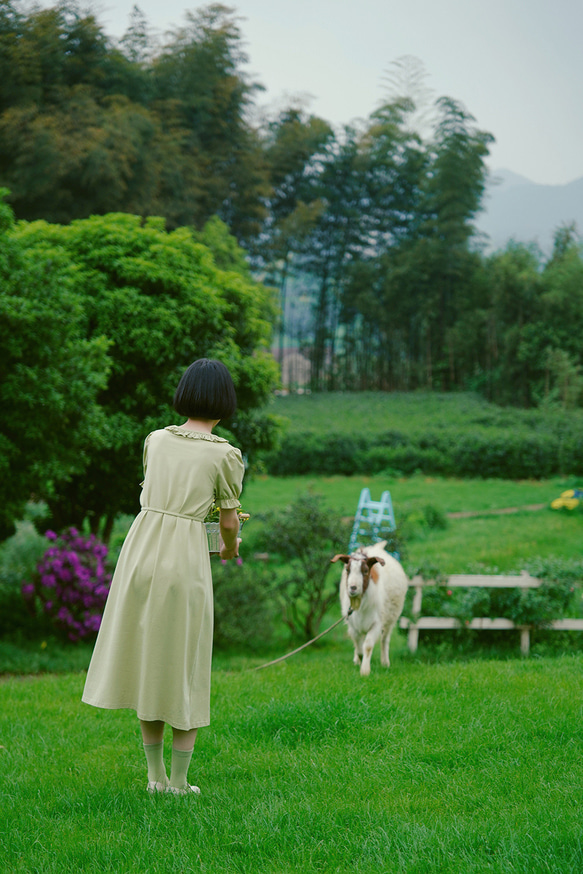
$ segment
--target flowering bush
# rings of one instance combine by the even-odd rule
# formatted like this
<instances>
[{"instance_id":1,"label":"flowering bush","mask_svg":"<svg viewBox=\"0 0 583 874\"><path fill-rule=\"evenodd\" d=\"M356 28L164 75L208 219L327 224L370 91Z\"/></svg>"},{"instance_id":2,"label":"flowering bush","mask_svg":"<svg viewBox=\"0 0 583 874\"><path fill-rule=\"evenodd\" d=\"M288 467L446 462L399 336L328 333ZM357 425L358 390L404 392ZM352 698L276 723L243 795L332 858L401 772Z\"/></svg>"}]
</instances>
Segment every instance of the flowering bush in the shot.
<instances>
[{"instance_id":1,"label":"flowering bush","mask_svg":"<svg viewBox=\"0 0 583 874\"><path fill-rule=\"evenodd\" d=\"M36 607L38 600L45 614L49 616L55 627L66 634L70 640L77 641L94 637L99 629L103 611L109 590L111 575L106 568L107 547L92 535L88 537L81 534L73 527L59 534L48 530L45 535L52 544L46 551L37 568L32 583L25 583L22 587L22 594L31 608Z\"/></svg>"}]
</instances>

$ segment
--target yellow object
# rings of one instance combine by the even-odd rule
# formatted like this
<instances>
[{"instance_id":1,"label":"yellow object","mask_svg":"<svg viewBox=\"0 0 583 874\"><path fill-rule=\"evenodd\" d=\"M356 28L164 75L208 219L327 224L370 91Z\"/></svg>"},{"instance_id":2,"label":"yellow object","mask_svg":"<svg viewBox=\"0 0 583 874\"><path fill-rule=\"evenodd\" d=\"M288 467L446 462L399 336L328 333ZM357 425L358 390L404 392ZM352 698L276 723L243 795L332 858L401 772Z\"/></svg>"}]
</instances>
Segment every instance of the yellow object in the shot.
<instances>
[{"instance_id":1,"label":"yellow object","mask_svg":"<svg viewBox=\"0 0 583 874\"><path fill-rule=\"evenodd\" d=\"M573 488L562 493L560 497L551 501L551 508L556 509L560 509L564 508L569 510L573 510L579 505L580 501L579 497L575 497L575 491Z\"/></svg>"}]
</instances>

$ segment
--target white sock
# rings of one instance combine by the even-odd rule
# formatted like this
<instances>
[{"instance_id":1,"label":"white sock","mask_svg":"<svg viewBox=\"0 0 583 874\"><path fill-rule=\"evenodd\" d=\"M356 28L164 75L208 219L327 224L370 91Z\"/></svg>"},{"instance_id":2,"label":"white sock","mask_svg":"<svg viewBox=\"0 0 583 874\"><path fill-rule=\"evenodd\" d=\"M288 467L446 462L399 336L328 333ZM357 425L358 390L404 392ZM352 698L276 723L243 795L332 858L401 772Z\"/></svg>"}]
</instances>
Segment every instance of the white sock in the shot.
<instances>
[{"instance_id":1,"label":"white sock","mask_svg":"<svg viewBox=\"0 0 583 874\"><path fill-rule=\"evenodd\" d=\"M170 782L171 787L179 789L184 789L187 785L187 775L190 762L193 752L193 748L189 751L183 751L172 748L172 758Z\"/></svg>"},{"instance_id":2,"label":"white sock","mask_svg":"<svg viewBox=\"0 0 583 874\"><path fill-rule=\"evenodd\" d=\"M167 781L167 777L163 757L164 741L156 744L143 744L148 766L148 780L151 782L159 782L165 784Z\"/></svg>"}]
</instances>

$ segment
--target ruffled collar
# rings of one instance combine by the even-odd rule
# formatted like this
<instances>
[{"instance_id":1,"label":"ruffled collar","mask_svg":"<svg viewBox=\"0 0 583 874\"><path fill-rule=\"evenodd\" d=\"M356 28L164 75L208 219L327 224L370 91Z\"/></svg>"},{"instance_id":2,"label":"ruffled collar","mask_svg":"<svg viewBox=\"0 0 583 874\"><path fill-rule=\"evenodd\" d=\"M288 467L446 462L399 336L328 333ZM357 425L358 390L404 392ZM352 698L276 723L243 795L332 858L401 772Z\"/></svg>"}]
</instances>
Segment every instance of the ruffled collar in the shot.
<instances>
[{"instance_id":1,"label":"ruffled collar","mask_svg":"<svg viewBox=\"0 0 583 874\"><path fill-rule=\"evenodd\" d=\"M224 443L228 442L226 439L210 433L196 431L183 426L171 425L170 426L166 426L164 430L168 431L178 436L186 437L192 439L207 440L205 441L220 443Z\"/></svg>"}]
</instances>

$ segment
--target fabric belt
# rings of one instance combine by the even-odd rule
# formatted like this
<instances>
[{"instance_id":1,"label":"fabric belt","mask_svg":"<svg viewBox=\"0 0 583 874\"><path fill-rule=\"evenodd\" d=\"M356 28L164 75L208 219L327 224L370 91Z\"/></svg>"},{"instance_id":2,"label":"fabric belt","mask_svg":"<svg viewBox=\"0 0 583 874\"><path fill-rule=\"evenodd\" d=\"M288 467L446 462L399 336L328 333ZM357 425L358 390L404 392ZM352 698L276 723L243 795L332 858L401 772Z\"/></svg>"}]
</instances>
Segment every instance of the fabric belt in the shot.
<instances>
[{"instance_id":1,"label":"fabric belt","mask_svg":"<svg viewBox=\"0 0 583 874\"><path fill-rule=\"evenodd\" d=\"M195 521L203 523L205 520L198 519L190 515L177 513L147 506L140 507L144 511L149 511L158 513L163 515L167 515L179 518L186 519L190 521Z\"/></svg>"}]
</instances>

